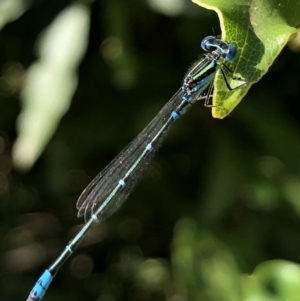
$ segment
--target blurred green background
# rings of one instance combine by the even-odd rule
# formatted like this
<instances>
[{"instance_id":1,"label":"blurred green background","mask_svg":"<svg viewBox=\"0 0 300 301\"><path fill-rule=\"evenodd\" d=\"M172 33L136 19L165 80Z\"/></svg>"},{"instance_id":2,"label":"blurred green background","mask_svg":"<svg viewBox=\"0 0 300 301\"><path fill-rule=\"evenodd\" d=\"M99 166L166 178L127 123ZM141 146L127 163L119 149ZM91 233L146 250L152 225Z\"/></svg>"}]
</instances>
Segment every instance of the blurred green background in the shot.
<instances>
[{"instance_id":1,"label":"blurred green background","mask_svg":"<svg viewBox=\"0 0 300 301\"><path fill-rule=\"evenodd\" d=\"M300 87L299 83L300 55L286 47L263 79L252 87L248 94L232 114L224 120L213 119L209 110L199 102L175 124L138 186L121 209L103 224L91 230L74 255L67 261L54 280L43 300L97 300L106 301L129 300L211 300L300 300L300 234ZM217 15L186 0L103 0L82 2L82 8L88 18L86 41L78 34L78 48L82 48L82 57L69 73L75 79L78 72L78 83L74 80L74 95L65 98L61 115L54 127L54 135L32 168L24 172L14 168L12 156L17 135L17 123L20 131L24 130L18 116L31 108L26 101L29 76L27 70L41 58L36 49L42 31L55 22L57 16L74 4L72 1L52 0L37 0L27 1L7 0L0 9L0 155L0 300L25 300L35 282L46 267L56 258L84 222L76 217L76 200L89 181L111 161L148 123L177 90L187 69L202 52L199 44L204 37L220 31ZM45 102L32 116L43 116L43 126L51 123L56 118L41 112L50 105L45 99L54 92L64 93L65 84L62 80L62 91L44 87ZM77 47L66 43L65 53L72 57ZM16 7L11 11L6 8L16 2ZM32 81L33 87L40 88L39 83ZM24 161L28 153L21 151ZM39 129L32 118L33 128ZM54 49L60 51L61 42Z\"/></svg>"}]
</instances>

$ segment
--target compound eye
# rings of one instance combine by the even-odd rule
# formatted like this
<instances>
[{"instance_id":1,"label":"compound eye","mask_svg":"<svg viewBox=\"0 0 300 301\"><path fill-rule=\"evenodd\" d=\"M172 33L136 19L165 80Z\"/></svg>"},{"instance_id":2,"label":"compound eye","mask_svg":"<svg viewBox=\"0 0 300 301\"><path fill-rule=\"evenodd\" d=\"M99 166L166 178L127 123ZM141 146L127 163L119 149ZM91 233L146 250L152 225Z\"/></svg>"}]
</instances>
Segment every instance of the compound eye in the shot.
<instances>
[{"instance_id":1,"label":"compound eye","mask_svg":"<svg viewBox=\"0 0 300 301\"><path fill-rule=\"evenodd\" d=\"M231 61L235 59L237 55L237 48L233 45L229 44L229 47L226 53L225 58L226 60Z\"/></svg>"},{"instance_id":2,"label":"compound eye","mask_svg":"<svg viewBox=\"0 0 300 301\"><path fill-rule=\"evenodd\" d=\"M207 36L207 37L203 39L201 43L201 47L204 51L208 51L208 52L212 51L216 49L216 42L215 44L216 38L213 36Z\"/></svg>"}]
</instances>

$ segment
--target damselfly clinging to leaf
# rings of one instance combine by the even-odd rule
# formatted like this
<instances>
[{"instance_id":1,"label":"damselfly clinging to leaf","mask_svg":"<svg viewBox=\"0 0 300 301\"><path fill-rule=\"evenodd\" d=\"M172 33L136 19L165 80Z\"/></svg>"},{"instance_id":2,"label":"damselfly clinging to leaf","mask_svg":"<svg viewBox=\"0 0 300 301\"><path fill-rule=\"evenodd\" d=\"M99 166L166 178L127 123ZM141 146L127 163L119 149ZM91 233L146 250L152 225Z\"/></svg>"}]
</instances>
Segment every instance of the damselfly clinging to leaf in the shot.
<instances>
[{"instance_id":1,"label":"damselfly clinging to leaf","mask_svg":"<svg viewBox=\"0 0 300 301\"><path fill-rule=\"evenodd\" d=\"M87 232L94 223L103 221L119 208L139 181L143 171L146 167L154 154L158 149L170 126L185 112L188 107L198 99L205 90L209 87L213 80L217 71L221 70L228 88L231 89L229 85L222 69L223 61L231 61L235 59L237 54L237 50L235 46L213 36L208 36L201 42L201 46L207 53L203 55L201 59L194 64L187 73L180 88L142 132L100 173L93 180L83 192L77 201L78 217L84 216L85 220L85 225L81 230L69 243L64 250L59 256L42 275L33 288L28 298L30 300L38 301L42 298L51 281L65 261L74 251ZM207 105L208 94L205 104Z\"/></svg>"}]
</instances>

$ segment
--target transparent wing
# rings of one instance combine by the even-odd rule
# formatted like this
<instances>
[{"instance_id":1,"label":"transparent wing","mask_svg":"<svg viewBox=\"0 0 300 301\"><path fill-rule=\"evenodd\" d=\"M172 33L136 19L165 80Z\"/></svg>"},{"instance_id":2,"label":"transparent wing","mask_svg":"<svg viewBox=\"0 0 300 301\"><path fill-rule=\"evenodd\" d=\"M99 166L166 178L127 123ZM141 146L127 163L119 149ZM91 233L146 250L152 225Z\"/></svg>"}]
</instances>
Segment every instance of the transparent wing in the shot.
<instances>
[{"instance_id":1,"label":"transparent wing","mask_svg":"<svg viewBox=\"0 0 300 301\"><path fill-rule=\"evenodd\" d=\"M139 180L144 169L148 164L155 152L159 147L164 136L169 126L168 122L173 111L176 111L182 102L183 91L180 88L175 95L170 99L157 115L139 135L123 150L118 154L116 158L97 175L82 193L77 202L78 217L84 216L87 221L102 205L102 209L98 217L101 220L105 219L117 210L126 199ZM145 148L151 141L152 150L145 152ZM126 176L126 182L123 187L119 182Z\"/></svg>"},{"instance_id":2,"label":"transparent wing","mask_svg":"<svg viewBox=\"0 0 300 301\"><path fill-rule=\"evenodd\" d=\"M143 171L158 148L169 127L186 109L208 86L213 78L218 67L215 56L207 54L190 68L184 80L183 85L161 110L157 115L139 135L100 173L94 179L82 193L77 203L78 217L84 216L86 221L90 219L92 214L93 219L105 219L118 209L138 182L141 176Z\"/></svg>"}]
</instances>

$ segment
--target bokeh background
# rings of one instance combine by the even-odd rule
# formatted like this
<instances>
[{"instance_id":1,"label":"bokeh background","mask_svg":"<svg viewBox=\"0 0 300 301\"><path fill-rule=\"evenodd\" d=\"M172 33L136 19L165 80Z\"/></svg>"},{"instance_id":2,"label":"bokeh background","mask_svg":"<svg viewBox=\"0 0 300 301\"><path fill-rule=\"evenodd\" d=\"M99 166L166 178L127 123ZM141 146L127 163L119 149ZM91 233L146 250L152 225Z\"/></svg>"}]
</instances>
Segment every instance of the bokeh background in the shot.
<instances>
[{"instance_id":1,"label":"bokeh background","mask_svg":"<svg viewBox=\"0 0 300 301\"><path fill-rule=\"evenodd\" d=\"M220 32L217 15L185 0L104 0L75 2L63 0L7 0L0 4L0 270L0 300L25 300L35 282L46 267L52 262L82 225L83 220L76 217L76 200L89 181L133 139L177 90L187 69L202 52L199 44L203 37ZM300 272L298 265L300 259L300 55L287 46L261 81L254 85L234 112L224 120L212 119L210 111L199 102L174 125L138 186L121 209L103 224L91 230L74 255L65 263L45 295L44 300L97 300L106 301L129 300L211 300L299 300ZM85 17L85 31L74 35L76 43L64 43L64 39L49 44L47 50L65 54L59 66L78 52L76 63L61 72L50 54L47 68L59 77L60 88L47 81L39 81L42 75L32 76L32 70L46 55L39 48L44 30L56 24L57 17L74 7ZM34 162L25 132L30 128L42 135L45 139ZM51 104L56 102L62 106L57 115L51 113ZM35 106L30 101L36 95L40 102ZM65 29L58 27L54 40ZM75 13L72 22L78 20Z\"/></svg>"}]
</instances>

